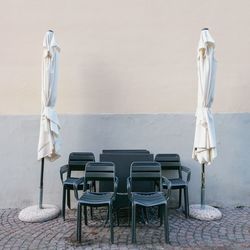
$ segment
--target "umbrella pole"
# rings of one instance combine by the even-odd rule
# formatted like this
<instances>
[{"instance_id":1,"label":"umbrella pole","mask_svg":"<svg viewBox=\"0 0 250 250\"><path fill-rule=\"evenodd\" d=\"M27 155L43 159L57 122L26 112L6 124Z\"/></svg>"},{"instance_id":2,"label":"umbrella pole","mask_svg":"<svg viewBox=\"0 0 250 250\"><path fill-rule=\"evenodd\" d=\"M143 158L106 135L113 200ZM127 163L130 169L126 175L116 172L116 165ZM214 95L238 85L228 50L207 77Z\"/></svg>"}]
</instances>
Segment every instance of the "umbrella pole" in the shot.
<instances>
[{"instance_id":1,"label":"umbrella pole","mask_svg":"<svg viewBox=\"0 0 250 250\"><path fill-rule=\"evenodd\" d=\"M44 166L44 158L42 158L41 161L41 169L40 184L40 191L39 204L39 208L42 209L43 193L43 182Z\"/></svg>"},{"instance_id":2,"label":"umbrella pole","mask_svg":"<svg viewBox=\"0 0 250 250\"><path fill-rule=\"evenodd\" d=\"M201 179L201 208L204 209L205 207L205 165L203 162L202 166Z\"/></svg>"}]
</instances>

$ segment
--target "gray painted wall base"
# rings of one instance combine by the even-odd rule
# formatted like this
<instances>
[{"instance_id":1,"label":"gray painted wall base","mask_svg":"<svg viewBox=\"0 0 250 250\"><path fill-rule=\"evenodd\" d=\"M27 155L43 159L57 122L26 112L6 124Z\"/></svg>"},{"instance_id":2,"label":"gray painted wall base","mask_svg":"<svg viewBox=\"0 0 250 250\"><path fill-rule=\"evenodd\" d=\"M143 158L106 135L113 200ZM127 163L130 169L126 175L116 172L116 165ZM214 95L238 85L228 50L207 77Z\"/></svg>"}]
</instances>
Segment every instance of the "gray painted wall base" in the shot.
<instances>
[{"instance_id":1,"label":"gray painted wall base","mask_svg":"<svg viewBox=\"0 0 250 250\"><path fill-rule=\"evenodd\" d=\"M69 153L73 151L90 151L94 152L97 160L102 149L132 149L145 148L154 153L179 153L183 164L191 168L192 173L189 191L190 195L190 204L200 202L200 176L201 166L191 158L195 125L195 118L193 114L135 114L131 115L107 114L98 114L96 115L59 115L62 127L61 133L63 142L62 149L62 157L54 163L45 161L44 185L44 202L60 206L62 193L59 172L60 166L66 163ZM225 206L250 205L250 168L249 164L250 160L250 112L240 114L215 114L215 121L218 149L218 156L212 165L207 167L206 174L206 197L208 205ZM31 205L38 204L39 192L40 162L36 161L39 129L39 116L22 116L0 116L1 150L0 149L1 163L0 172L1 176L0 189L0 208L25 207Z\"/></svg>"}]
</instances>

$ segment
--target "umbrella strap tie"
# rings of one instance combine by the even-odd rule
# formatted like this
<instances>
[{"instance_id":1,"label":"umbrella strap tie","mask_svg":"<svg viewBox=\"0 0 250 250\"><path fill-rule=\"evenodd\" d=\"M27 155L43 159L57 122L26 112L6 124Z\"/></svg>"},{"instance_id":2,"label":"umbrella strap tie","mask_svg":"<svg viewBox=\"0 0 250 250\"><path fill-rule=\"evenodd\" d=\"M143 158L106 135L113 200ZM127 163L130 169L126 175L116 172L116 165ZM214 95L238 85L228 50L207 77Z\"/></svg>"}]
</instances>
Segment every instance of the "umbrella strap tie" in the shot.
<instances>
[{"instance_id":1,"label":"umbrella strap tie","mask_svg":"<svg viewBox=\"0 0 250 250\"><path fill-rule=\"evenodd\" d=\"M199 108L196 113L196 117L199 119L197 119L202 126L207 127L209 118L211 115L211 108L207 107L201 107L203 108Z\"/></svg>"},{"instance_id":2,"label":"umbrella strap tie","mask_svg":"<svg viewBox=\"0 0 250 250\"><path fill-rule=\"evenodd\" d=\"M44 120L45 119L49 122L50 128L54 133L58 134L59 132L60 126L57 114L54 109L53 107L45 106L44 109L42 116Z\"/></svg>"}]
</instances>

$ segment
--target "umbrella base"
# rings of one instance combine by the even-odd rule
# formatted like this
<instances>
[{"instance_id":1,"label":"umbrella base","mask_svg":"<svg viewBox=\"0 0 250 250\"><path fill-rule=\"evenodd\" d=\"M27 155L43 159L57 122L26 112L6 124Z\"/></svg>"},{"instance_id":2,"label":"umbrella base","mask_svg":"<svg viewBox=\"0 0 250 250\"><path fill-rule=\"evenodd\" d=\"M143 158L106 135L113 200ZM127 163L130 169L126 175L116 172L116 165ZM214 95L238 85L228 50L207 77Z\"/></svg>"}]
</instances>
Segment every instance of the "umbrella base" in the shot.
<instances>
[{"instance_id":1,"label":"umbrella base","mask_svg":"<svg viewBox=\"0 0 250 250\"><path fill-rule=\"evenodd\" d=\"M222 218L222 214L218 209L208 205L205 205L204 208L201 208L201 204L197 204L193 205L190 205L189 209L189 213L190 217L192 217L196 219L208 221L213 220L217 220Z\"/></svg>"},{"instance_id":2,"label":"umbrella base","mask_svg":"<svg viewBox=\"0 0 250 250\"><path fill-rule=\"evenodd\" d=\"M27 222L33 222L31 223L38 222L42 222L50 220L55 218L59 216L60 210L57 206L53 205L43 204L42 209L39 208L38 205L31 206L23 209L19 214L18 218L22 221Z\"/></svg>"}]
</instances>

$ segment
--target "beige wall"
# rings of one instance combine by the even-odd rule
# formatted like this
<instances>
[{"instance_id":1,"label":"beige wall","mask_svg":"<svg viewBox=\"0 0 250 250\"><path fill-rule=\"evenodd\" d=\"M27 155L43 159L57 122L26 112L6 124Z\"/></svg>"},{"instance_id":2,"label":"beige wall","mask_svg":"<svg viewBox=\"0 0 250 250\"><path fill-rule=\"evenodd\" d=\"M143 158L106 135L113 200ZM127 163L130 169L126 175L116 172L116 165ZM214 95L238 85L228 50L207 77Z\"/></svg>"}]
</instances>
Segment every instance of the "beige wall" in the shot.
<instances>
[{"instance_id":1,"label":"beige wall","mask_svg":"<svg viewBox=\"0 0 250 250\"><path fill-rule=\"evenodd\" d=\"M249 94L250 90L250 73L249 56L250 34L250 0L235 1L219 0L204 1L196 0L185 1L175 0L76 0L72 1L54 0L36 1L32 0L20 1L9 0L1 1L0 18L1 41L0 50L0 81L1 87L0 114L40 114L40 86L41 46L44 33L50 28L55 30L57 39L62 49L60 67L59 95L57 109L59 113L115 113L194 112L196 104L197 79L196 74L196 48L201 27L209 27L217 43L216 52L219 64L218 69L216 95L214 106L214 112L250 112Z\"/></svg>"},{"instance_id":2,"label":"beige wall","mask_svg":"<svg viewBox=\"0 0 250 250\"><path fill-rule=\"evenodd\" d=\"M102 149L115 148L147 148L153 153L178 152L181 156L184 164L192 169L192 178L190 184L190 202L199 202L200 168L198 163L191 159L195 121L194 114L197 94L196 49L201 28L209 27L216 41L216 55L218 62L218 70L215 102L213 108L216 113L215 122L217 136L218 156L207 172L207 203L225 206L230 205L249 205L249 167L250 134L246 132L250 123L250 69L249 56L250 34L250 1L202 0L75 0L9 0L0 2L0 29L1 33L0 50L0 136L1 176L12 176L0 182L0 207L23 207L38 202L40 165L36 158L39 125L42 41L45 32L49 29L54 29L59 43L62 49L60 64L60 76L57 108L62 126L63 156L54 163L46 162L44 202L61 205L61 185L59 177L59 167L66 163L69 153L73 151L93 151L97 159ZM90 113L128 113L124 115L87 115ZM16 197L17 186L22 194ZM167 113L165 114L135 114L136 113ZM247 112L242 115L237 112Z\"/></svg>"}]
</instances>

